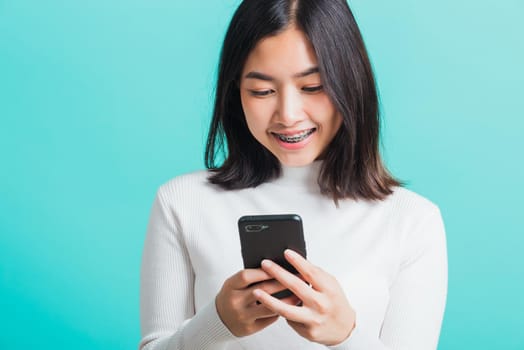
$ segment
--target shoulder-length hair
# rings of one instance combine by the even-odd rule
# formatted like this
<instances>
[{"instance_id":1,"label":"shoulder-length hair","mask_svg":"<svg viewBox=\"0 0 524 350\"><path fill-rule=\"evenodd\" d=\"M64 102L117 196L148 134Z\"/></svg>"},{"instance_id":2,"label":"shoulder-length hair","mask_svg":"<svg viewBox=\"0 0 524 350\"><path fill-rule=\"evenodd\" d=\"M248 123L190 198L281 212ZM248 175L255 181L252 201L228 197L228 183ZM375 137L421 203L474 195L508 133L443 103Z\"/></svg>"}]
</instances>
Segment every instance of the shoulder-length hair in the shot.
<instances>
[{"instance_id":1,"label":"shoulder-length hair","mask_svg":"<svg viewBox=\"0 0 524 350\"><path fill-rule=\"evenodd\" d=\"M244 0L236 11L229 25L222 48L218 71L215 102L205 153L205 165L211 172L209 181L226 189L239 189L257 186L280 175L281 166L277 158L254 138L248 129L241 103L239 86L242 71L248 56L261 39L279 34L292 25L304 32L314 48L324 89L343 119L341 127L323 154L323 161L318 180L321 192L337 201L344 198L381 200L392 193L392 187L401 184L387 172L380 155L379 146L380 119L374 75L360 31L346 0Z\"/></svg>"}]
</instances>

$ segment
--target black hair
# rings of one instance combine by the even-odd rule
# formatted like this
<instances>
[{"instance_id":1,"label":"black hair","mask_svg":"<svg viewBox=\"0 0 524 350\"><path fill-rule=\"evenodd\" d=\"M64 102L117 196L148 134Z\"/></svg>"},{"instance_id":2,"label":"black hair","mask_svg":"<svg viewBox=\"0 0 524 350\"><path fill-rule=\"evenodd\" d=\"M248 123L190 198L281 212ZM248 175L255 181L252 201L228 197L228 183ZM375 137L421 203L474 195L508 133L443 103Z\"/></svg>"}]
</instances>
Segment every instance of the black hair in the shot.
<instances>
[{"instance_id":1,"label":"black hair","mask_svg":"<svg viewBox=\"0 0 524 350\"><path fill-rule=\"evenodd\" d=\"M261 39L276 35L293 25L304 33L315 51L324 90L343 119L341 127L323 154L323 161L318 180L321 192L337 201L344 198L363 199L383 199L392 192L392 187L401 185L386 169L380 156L379 145L380 121L377 94L373 72L359 28L346 1L342 0L244 0L237 9L229 25L222 48L218 71L215 104L206 146L205 157L206 167L211 170L209 181L226 189L237 189L255 187L280 175L281 165L277 158L254 138L248 129L241 103L239 85L242 71L248 56ZM225 157L219 166L216 160Z\"/></svg>"}]
</instances>

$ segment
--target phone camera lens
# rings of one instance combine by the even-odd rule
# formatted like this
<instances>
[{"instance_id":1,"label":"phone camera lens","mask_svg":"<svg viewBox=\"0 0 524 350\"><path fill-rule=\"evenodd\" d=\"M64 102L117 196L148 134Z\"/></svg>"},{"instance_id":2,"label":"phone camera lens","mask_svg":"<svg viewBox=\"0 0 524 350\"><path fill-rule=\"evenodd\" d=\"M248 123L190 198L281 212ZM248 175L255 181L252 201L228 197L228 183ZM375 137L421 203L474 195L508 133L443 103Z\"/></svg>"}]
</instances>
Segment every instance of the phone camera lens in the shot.
<instances>
[{"instance_id":1,"label":"phone camera lens","mask_svg":"<svg viewBox=\"0 0 524 350\"><path fill-rule=\"evenodd\" d=\"M254 224L256 225L246 225L245 227L245 231L248 232L260 232L268 228L270 226L264 225L258 225Z\"/></svg>"}]
</instances>

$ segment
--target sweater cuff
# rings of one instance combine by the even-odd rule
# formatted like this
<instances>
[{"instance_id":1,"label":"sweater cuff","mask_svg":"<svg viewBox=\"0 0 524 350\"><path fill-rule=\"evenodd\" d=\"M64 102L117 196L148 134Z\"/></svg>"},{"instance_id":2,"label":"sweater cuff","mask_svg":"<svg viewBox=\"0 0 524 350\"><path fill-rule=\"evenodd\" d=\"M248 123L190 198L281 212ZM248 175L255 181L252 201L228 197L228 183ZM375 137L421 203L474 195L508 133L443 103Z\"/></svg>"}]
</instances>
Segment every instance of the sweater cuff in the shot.
<instances>
[{"instance_id":1,"label":"sweater cuff","mask_svg":"<svg viewBox=\"0 0 524 350\"><path fill-rule=\"evenodd\" d=\"M218 346L217 345L237 339L222 322L217 312L214 298L213 301L200 310L183 328L183 349L207 349Z\"/></svg>"},{"instance_id":2,"label":"sweater cuff","mask_svg":"<svg viewBox=\"0 0 524 350\"><path fill-rule=\"evenodd\" d=\"M361 332L361 330L357 325L353 330L348 338L341 343L333 346L328 346L329 349L334 350L388 350L388 348L377 338L371 336L371 335Z\"/></svg>"}]
</instances>

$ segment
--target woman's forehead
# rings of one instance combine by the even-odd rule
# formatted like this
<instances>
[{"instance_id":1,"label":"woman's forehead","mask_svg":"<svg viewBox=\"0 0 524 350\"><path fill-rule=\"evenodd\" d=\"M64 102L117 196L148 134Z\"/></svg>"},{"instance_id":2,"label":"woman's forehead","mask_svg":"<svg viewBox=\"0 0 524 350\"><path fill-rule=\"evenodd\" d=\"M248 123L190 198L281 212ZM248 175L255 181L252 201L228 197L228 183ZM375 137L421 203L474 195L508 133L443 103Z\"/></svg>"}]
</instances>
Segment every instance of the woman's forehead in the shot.
<instances>
[{"instance_id":1,"label":"woman's forehead","mask_svg":"<svg viewBox=\"0 0 524 350\"><path fill-rule=\"evenodd\" d=\"M242 77L252 71L263 73L272 76L281 76L298 77L300 74L317 67L317 59L315 53L311 44L304 33L297 29L292 27L276 35L267 37L260 40L248 56L243 71Z\"/></svg>"}]
</instances>

